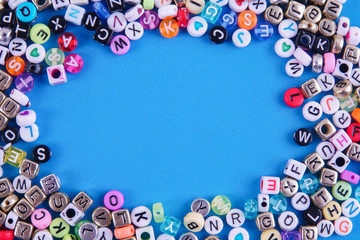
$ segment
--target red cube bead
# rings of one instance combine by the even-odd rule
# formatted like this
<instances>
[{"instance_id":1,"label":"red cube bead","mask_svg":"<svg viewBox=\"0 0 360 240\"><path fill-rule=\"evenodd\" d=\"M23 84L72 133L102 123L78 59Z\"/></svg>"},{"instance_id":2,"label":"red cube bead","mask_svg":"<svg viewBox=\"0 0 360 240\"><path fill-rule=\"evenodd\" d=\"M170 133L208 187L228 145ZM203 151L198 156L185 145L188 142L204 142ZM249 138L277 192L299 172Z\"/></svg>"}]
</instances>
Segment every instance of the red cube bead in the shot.
<instances>
[{"instance_id":1,"label":"red cube bead","mask_svg":"<svg viewBox=\"0 0 360 240\"><path fill-rule=\"evenodd\" d=\"M58 39L58 45L61 50L65 52L70 52L74 50L77 46L77 39L74 34L70 33L71 32L67 32L62 34L61 34Z\"/></svg>"},{"instance_id":2,"label":"red cube bead","mask_svg":"<svg viewBox=\"0 0 360 240\"><path fill-rule=\"evenodd\" d=\"M183 28L187 27L189 19L189 12L187 8L186 7L182 7L178 9L178 13L177 20L179 26Z\"/></svg>"},{"instance_id":3,"label":"red cube bead","mask_svg":"<svg viewBox=\"0 0 360 240\"><path fill-rule=\"evenodd\" d=\"M304 101L304 97L300 89L298 88L291 88L286 91L284 95L284 100L287 106L294 108L298 107L302 105Z\"/></svg>"}]
</instances>

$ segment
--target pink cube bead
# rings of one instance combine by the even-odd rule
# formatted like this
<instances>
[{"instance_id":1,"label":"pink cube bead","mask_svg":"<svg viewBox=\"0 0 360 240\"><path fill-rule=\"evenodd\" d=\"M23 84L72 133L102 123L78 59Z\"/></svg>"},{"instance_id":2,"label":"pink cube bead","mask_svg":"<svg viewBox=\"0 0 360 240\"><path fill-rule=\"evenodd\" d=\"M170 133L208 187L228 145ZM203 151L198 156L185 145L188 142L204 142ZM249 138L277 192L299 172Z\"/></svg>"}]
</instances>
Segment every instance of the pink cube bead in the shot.
<instances>
[{"instance_id":1,"label":"pink cube bead","mask_svg":"<svg viewBox=\"0 0 360 240\"><path fill-rule=\"evenodd\" d=\"M342 172L340 176L341 179L350 183L354 184L358 184L360 179L360 176L357 174L353 172L346 170Z\"/></svg>"},{"instance_id":2,"label":"pink cube bead","mask_svg":"<svg viewBox=\"0 0 360 240\"><path fill-rule=\"evenodd\" d=\"M334 72L336 64L336 58L334 54L335 53L328 52L323 55L324 62L323 71L326 73L330 73L330 74Z\"/></svg>"},{"instance_id":3,"label":"pink cube bead","mask_svg":"<svg viewBox=\"0 0 360 240\"><path fill-rule=\"evenodd\" d=\"M124 198L123 194L119 191L115 190L112 190L105 194L104 199L104 204L106 208L113 211L118 210L123 206L124 202Z\"/></svg>"},{"instance_id":4,"label":"pink cube bead","mask_svg":"<svg viewBox=\"0 0 360 240\"><path fill-rule=\"evenodd\" d=\"M45 209L41 208L39 208L34 211L31 216L31 221L35 228L36 227L38 229L43 229L47 228L50 224L52 220L52 217L49 211Z\"/></svg>"}]
</instances>

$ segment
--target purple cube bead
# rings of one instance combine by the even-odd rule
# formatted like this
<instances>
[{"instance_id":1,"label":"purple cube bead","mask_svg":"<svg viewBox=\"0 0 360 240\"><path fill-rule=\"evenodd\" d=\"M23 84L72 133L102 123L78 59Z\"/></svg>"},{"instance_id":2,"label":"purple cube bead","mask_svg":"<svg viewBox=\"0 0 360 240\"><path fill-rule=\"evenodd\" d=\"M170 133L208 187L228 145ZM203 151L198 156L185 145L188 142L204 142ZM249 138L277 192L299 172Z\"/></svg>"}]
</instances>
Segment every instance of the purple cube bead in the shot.
<instances>
[{"instance_id":1,"label":"purple cube bead","mask_svg":"<svg viewBox=\"0 0 360 240\"><path fill-rule=\"evenodd\" d=\"M296 231L292 231L288 232L284 231L282 232L281 233L281 240L301 240L301 236L300 232Z\"/></svg>"},{"instance_id":2,"label":"purple cube bead","mask_svg":"<svg viewBox=\"0 0 360 240\"><path fill-rule=\"evenodd\" d=\"M27 93L31 91L33 89L34 85L34 80L32 76L28 73L23 73L19 75L18 75L15 80L15 85L18 90L23 93Z\"/></svg>"}]
</instances>

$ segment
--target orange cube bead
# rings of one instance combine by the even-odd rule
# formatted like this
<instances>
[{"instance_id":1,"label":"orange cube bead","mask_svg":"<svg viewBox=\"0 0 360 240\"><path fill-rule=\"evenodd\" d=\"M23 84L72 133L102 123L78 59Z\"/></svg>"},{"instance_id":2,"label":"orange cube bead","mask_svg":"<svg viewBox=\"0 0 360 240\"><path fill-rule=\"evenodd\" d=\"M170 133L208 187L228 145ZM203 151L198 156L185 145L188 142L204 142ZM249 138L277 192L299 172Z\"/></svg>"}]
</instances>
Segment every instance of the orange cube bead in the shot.
<instances>
[{"instance_id":1,"label":"orange cube bead","mask_svg":"<svg viewBox=\"0 0 360 240\"><path fill-rule=\"evenodd\" d=\"M133 225L128 225L128 226L117 228L115 228L114 233L116 239L125 239L135 235L135 229Z\"/></svg>"},{"instance_id":2,"label":"orange cube bead","mask_svg":"<svg viewBox=\"0 0 360 240\"><path fill-rule=\"evenodd\" d=\"M357 122L360 123L360 108L355 108L351 114L352 118Z\"/></svg>"},{"instance_id":3,"label":"orange cube bead","mask_svg":"<svg viewBox=\"0 0 360 240\"><path fill-rule=\"evenodd\" d=\"M25 61L21 58L17 56L13 56L15 57L10 57L6 62L6 69L10 75L16 76L24 72L25 66Z\"/></svg>"},{"instance_id":4,"label":"orange cube bead","mask_svg":"<svg viewBox=\"0 0 360 240\"><path fill-rule=\"evenodd\" d=\"M248 10L241 12L238 17L238 26L243 29L249 30L254 29L257 23L257 18L256 14L252 11Z\"/></svg>"},{"instance_id":5,"label":"orange cube bead","mask_svg":"<svg viewBox=\"0 0 360 240\"><path fill-rule=\"evenodd\" d=\"M167 38L172 38L176 36L179 32L179 26L176 20L172 19L164 19L160 24L159 28L161 35Z\"/></svg>"}]
</instances>

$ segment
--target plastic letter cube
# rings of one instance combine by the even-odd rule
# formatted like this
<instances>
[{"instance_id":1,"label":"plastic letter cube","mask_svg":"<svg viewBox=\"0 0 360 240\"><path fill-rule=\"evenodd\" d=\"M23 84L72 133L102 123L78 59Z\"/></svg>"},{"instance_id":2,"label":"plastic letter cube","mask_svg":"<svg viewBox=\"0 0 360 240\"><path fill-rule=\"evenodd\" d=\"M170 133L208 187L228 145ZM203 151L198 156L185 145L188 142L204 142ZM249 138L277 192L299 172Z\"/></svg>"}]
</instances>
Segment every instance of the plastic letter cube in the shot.
<instances>
[{"instance_id":1,"label":"plastic letter cube","mask_svg":"<svg viewBox=\"0 0 360 240\"><path fill-rule=\"evenodd\" d=\"M244 210L245 218L248 219L255 219L257 215L258 211L258 204L256 200L252 199L248 199L245 203Z\"/></svg>"},{"instance_id":2,"label":"plastic letter cube","mask_svg":"<svg viewBox=\"0 0 360 240\"><path fill-rule=\"evenodd\" d=\"M70 4L68 7L64 17L66 21L70 22L76 25L80 25L82 24L82 20L86 11L85 9L81 7L76 5Z\"/></svg>"},{"instance_id":3,"label":"plastic letter cube","mask_svg":"<svg viewBox=\"0 0 360 240\"><path fill-rule=\"evenodd\" d=\"M20 167L21 164L25 158L27 153L26 152L14 147L9 147L5 152L5 157L4 155L5 162L16 167Z\"/></svg>"},{"instance_id":4,"label":"plastic letter cube","mask_svg":"<svg viewBox=\"0 0 360 240\"><path fill-rule=\"evenodd\" d=\"M206 5L205 8L202 12L201 16L205 19L210 23L215 24L217 21L222 11L222 8L216 4L209 1Z\"/></svg>"},{"instance_id":5,"label":"plastic letter cube","mask_svg":"<svg viewBox=\"0 0 360 240\"><path fill-rule=\"evenodd\" d=\"M261 180L261 193L266 194L278 194L280 190L280 178L278 177L262 177Z\"/></svg>"},{"instance_id":6,"label":"plastic letter cube","mask_svg":"<svg viewBox=\"0 0 360 240\"><path fill-rule=\"evenodd\" d=\"M55 65L57 66L52 66L47 68L47 74L49 82L52 85L57 85L62 84L67 82L67 79L65 70L63 65Z\"/></svg>"},{"instance_id":7,"label":"plastic letter cube","mask_svg":"<svg viewBox=\"0 0 360 240\"><path fill-rule=\"evenodd\" d=\"M162 223L160 227L160 231L164 233L168 234L172 236L175 236L177 233L181 225L181 221L174 217L172 217L166 216L164 221Z\"/></svg>"},{"instance_id":8,"label":"plastic letter cube","mask_svg":"<svg viewBox=\"0 0 360 240\"><path fill-rule=\"evenodd\" d=\"M298 180L301 180L306 170L306 165L298 161L292 159L288 160L288 161L284 170L284 174L285 174Z\"/></svg>"},{"instance_id":9,"label":"plastic letter cube","mask_svg":"<svg viewBox=\"0 0 360 240\"><path fill-rule=\"evenodd\" d=\"M342 129L340 129L331 139L330 137L330 142L333 144L338 151L342 151L348 147L352 142L352 141L346 132Z\"/></svg>"},{"instance_id":10,"label":"plastic letter cube","mask_svg":"<svg viewBox=\"0 0 360 240\"><path fill-rule=\"evenodd\" d=\"M85 215L85 214L78 209L74 204L71 203L70 202L60 214L61 218L63 218L70 226L74 226L79 222L80 222Z\"/></svg>"}]
</instances>

